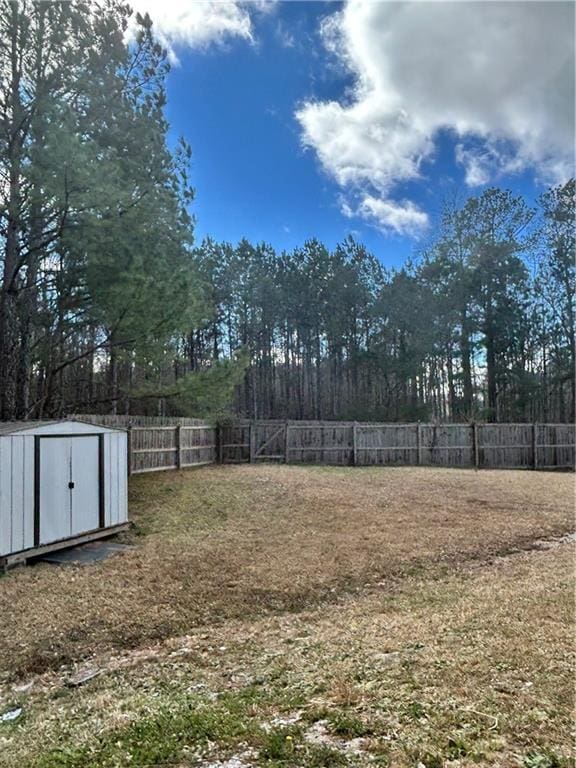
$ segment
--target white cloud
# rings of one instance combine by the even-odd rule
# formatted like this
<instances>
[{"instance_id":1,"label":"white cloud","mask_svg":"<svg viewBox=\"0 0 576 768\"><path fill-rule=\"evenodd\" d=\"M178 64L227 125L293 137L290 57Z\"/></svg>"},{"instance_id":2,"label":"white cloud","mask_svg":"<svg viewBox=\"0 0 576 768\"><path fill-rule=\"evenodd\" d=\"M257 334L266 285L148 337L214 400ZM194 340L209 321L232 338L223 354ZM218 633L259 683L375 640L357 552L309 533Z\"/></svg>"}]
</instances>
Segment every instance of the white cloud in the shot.
<instances>
[{"instance_id":1,"label":"white cloud","mask_svg":"<svg viewBox=\"0 0 576 768\"><path fill-rule=\"evenodd\" d=\"M464 145L459 143L455 149L455 159L465 168L465 180L467 185L471 187L485 185L490 181L492 166L490 153L466 149Z\"/></svg>"},{"instance_id":2,"label":"white cloud","mask_svg":"<svg viewBox=\"0 0 576 768\"><path fill-rule=\"evenodd\" d=\"M573 174L574 108L574 8L571 2L377 2L348 0L343 9L325 18L321 31L325 46L355 78L354 90L341 101L306 102L297 112L304 145L314 149L323 168L344 188L344 213L359 215L385 228L412 233L426 225L427 215L411 202L394 202L397 184L421 178L423 161L433 161L440 131L449 131L458 138L454 157L465 169L466 181L471 187L487 183L501 174L533 168L543 181L558 182Z\"/></svg>"},{"instance_id":3,"label":"white cloud","mask_svg":"<svg viewBox=\"0 0 576 768\"><path fill-rule=\"evenodd\" d=\"M168 51L172 62L178 62L176 50L180 47L205 48L213 44L220 44L231 38L237 38L250 42L254 42L253 18L255 14L269 10L274 4L273 0L254 0L250 3L238 0L154 0L135 0L131 4L135 11L143 15L148 12L153 22L153 30L158 40Z\"/></svg>"},{"instance_id":4,"label":"white cloud","mask_svg":"<svg viewBox=\"0 0 576 768\"><path fill-rule=\"evenodd\" d=\"M292 31L280 19L276 26L275 33L275 37L280 46L284 48L294 48L296 45L296 39Z\"/></svg>"},{"instance_id":5,"label":"white cloud","mask_svg":"<svg viewBox=\"0 0 576 768\"><path fill-rule=\"evenodd\" d=\"M378 226L398 233L417 234L428 222L428 216L410 201L395 202L365 194L358 209L358 214L366 220L375 222Z\"/></svg>"},{"instance_id":6,"label":"white cloud","mask_svg":"<svg viewBox=\"0 0 576 768\"><path fill-rule=\"evenodd\" d=\"M375 196L365 192L356 194L341 195L339 201L342 213L349 218L360 218L372 224L385 233L392 232L398 234L404 234L418 236L428 223L428 216L412 202L408 200L395 201L381 196Z\"/></svg>"}]
</instances>

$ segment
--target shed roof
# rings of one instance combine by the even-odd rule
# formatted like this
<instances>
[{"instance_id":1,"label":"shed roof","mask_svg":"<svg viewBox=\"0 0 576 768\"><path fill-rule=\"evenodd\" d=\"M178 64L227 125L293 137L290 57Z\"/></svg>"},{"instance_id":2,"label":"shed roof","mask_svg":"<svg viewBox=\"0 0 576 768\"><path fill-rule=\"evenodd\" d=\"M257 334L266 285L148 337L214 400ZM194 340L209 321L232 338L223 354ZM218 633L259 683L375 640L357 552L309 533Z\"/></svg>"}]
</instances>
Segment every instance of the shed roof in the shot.
<instances>
[{"instance_id":1,"label":"shed roof","mask_svg":"<svg viewBox=\"0 0 576 768\"><path fill-rule=\"evenodd\" d=\"M9 434L51 424L58 423L58 420L31 420L27 421L18 421L0 422L0 434Z\"/></svg>"},{"instance_id":2,"label":"shed roof","mask_svg":"<svg viewBox=\"0 0 576 768\"><path fill-rule=\"evenodd\" d=\"M125 431L118 427L112 427L78 419L54 419L48 420L9 421L5 422L0 421L0 435L11 434L31 430L56 424L60 424L64 425L72 423L77 423L90 425L106 431Z\"/></svg>"}]
</instances>

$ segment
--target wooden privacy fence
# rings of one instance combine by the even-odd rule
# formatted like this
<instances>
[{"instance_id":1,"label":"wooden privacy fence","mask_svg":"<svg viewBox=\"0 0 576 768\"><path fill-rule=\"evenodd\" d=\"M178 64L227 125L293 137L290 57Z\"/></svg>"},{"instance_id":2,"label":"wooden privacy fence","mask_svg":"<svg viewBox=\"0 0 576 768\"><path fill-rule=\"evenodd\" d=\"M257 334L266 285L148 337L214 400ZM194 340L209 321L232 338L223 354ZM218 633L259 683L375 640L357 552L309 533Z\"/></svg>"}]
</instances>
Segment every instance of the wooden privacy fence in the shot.
<instances>
[{"instance_id":1,"label":"wooden privacy fence","mask_svg":"<svg viewBox=\"0 0 576 768\"><path fill-rule=\"evenodd\" d=\"M212 424L198 419L85 415L77 415L76 418L109 426L116 426L126 429L128 434L129 474L176 469L214 463L216 459L216 429Z\"/></svg>"},{"instance_id":2,"label":"wooden privacy fence","mask_svg":"<svg viewBox=\"0 0 576 768\"><path fill-rule=\"evenodd\" d=\"M210 426L198 426L176 425L178 426L142 427L128 427L128 439L130 460L129 473L139 473L196 466L215 462L216 456L215 429Z\"/></svg>"},{"instance_id":3,"label":"wooden privacy fence","mask_svg":"<svg viewBox=\"0 0 576 768\"><path fill-rule=\"evenodd\" d=\"M128 429L129 472L140 473L196 466L218 462L235 463L266 461L293 463L364 466L419 465L458 467L497 468L575 469L575 427L568 424L410 424L353 422L273 421L240 422L236 425L217 427L200 419L80 415L79 419Z\"/></svg>"},{"instance_id":4,"label":"wooden privacy fence","mask_svg":"<svg viewBox=\"0 0 576 768\"><path fill-rule=\"evenodd\" d=\"M299 463L364 466L379 465L424 465L487 468L531 468L536 469L575 468L575 431L573 425L563 424L396 424L348 422L269 422L245 422L221 430L219 445L219 459L224 463L254 462L264 460Z\"/></svg>"}]
</instances>

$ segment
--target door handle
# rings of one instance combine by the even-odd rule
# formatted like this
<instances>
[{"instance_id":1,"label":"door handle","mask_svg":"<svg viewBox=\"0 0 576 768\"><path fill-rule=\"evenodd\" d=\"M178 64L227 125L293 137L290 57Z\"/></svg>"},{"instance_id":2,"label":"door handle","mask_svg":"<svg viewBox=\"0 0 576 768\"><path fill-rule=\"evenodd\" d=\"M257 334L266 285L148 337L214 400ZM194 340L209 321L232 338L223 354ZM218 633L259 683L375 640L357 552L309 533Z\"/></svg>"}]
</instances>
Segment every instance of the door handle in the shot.
<instances>
[{"instance_id":1,"label":"door handle","mask_svg":"<svg viewBox=\"0 0 576 768\"><path fill-rule=\"evenodd\" d=\"M73 489L75 486L74 482L70 481L68 484L68 488L71 489Z\"/></svg>"}]
</instances>

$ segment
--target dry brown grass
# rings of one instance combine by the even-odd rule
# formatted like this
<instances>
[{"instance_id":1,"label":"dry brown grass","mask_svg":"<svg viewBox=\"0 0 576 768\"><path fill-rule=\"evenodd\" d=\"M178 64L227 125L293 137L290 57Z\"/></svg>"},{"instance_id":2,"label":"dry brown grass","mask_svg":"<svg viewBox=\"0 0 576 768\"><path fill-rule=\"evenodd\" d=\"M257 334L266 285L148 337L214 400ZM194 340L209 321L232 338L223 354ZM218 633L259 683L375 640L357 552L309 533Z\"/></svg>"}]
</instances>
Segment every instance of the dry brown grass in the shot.
<instances>
[{"instance_id":1,"label":"dry brown grass","mask_svg":"<svg viewBox=\"0 0 576 768\"><path fill-rule=\"evenodd\" d=\"M384 586L300 613L287 613L206 626L138 653L127 651L117 658L99 657L98 664L109 671L79 690L66 689L57 673L46 673L20 703L26 708L27 719L0 741L0 764L9 768L30 764L57 747L75 751L102 741L116 746L114 765L128 765L126 729L134 722L154 722L157 713L167 708L177 716L199 689L204 702L257 685L248 707L241 711L245 726L253 728L299 709L303 730L316 720L362 723L370 734L363 745L364 755L346 764L407 768L422 763L428 768L485 766L541 768L570 765L574 666L573 545L565 544L550 550L520 553L483 564L475 563L432 581L419 575L406 576L391 595ZM204 765L242 751L247 735L232 742L210 744L204 761L179 759L170 764L185 766ZM61 765L101 765L96 754L88 764L73 758ZM269 765L256 757L249 765ZM144 727L137 738L147 738Z\"/></svg>"},{"instance_id":2,"label":"dry brown grass","mask_svg":"<svg viewBox=\"0 0 576 768\"><path fill-rule=\"evenodd\" d=\"M573 475L503 471L481 472L438 469L373 469L253 466L247 467L218 467L132 478L130 510L136 528L130 536L137 548L96 565L64 568L42 565L16 570L0 580L0 663L4 676L38 672L107 649L130 647L231 618L304 609L349 591L384 582L389 588L410 573L425 573L429 577L472 560L482 561L511 549L529 547L535 539L566 533L573 525Z\"/></svg>"}]
</instances>

